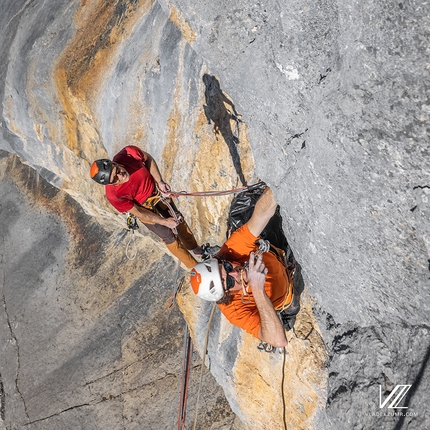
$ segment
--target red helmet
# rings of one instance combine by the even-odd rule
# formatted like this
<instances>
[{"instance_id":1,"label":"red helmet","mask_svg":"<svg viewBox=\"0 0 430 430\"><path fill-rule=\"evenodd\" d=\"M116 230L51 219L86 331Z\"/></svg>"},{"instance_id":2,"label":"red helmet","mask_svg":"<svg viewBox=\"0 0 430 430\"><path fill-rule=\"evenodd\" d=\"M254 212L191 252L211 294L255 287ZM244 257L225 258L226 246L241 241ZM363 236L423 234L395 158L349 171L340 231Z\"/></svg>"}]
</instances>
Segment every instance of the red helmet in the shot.
<instances>
[{"instance_id":1,"label":"red helmet","mask_svg":"<svg viewBox=\"0 0 430 430\"><path fill-rule=\"evenodd\" d=\"M106 185L110 183L110 177L113 167L113 162L108 159L101 159L93 162L92 167L91 165L90 172L91 178L99 184Z\"/></svg>"},{"instance_id":2,"label":"red helmet","mask_svg":"<svg viewBox=\"0 0 430 430\"><path fill-rule=\"evenodd\" d=\"M190 274L191 278L190 279L191 285L194 292L198 297L208 301L217 301L221 299L225 293L222 283L219 267L219 263L217 259L212 258L197 264L192 270Z\"/></svg>"}]
</instances>

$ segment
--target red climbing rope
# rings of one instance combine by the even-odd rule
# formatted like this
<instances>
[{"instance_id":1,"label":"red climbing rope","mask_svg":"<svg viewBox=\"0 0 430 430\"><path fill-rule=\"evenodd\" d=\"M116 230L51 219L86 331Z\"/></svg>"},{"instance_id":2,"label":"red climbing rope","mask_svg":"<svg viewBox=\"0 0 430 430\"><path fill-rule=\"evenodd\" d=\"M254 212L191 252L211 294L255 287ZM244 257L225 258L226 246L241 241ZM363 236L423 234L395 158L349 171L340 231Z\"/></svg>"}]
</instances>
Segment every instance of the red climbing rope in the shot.
<instances>
[{"instance_id":1,"label":"red climbing rope","mask_svg":"<svg viewBox=\"0 0 430 430\"><path fill-rule=\"evenodd\" d=\"M251 190L267 185L262 181L252 185L229 190L217 191L208 191L194 192L178 191L180 192L174 191L169 191L168 193L164 193L166 196L176 198L182 196L219 196L233 194Z\"/></svg>"},{"instance_id":2,"label":"red climbing rope","mask_svg":"<svg viewBox=\"0 0 430 430\"><path fill-rule=\"evenodd\" d=\"M192 361L193 349L193 345L191 337L188 328L188 324L186 324L185 331L184 342L184 346L182 364L182 375L181 384L179 405L178 412L178 430L186 430L186 414L190 373Z\"/></svg>"}]
</instances>

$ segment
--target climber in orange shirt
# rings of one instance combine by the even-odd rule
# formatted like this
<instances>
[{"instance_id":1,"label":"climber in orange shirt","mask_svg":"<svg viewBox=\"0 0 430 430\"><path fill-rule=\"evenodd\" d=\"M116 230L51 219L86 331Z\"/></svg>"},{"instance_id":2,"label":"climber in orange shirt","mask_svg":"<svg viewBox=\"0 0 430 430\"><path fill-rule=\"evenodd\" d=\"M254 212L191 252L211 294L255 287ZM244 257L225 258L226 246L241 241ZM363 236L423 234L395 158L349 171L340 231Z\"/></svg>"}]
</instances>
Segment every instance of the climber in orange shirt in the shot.
<instances>
[{"instance_id":1,"label":"climber in orange shirt","mask_svg":"<svg viewBox=\"0 0 430 430\"><path fill-rule=\"evenodd\" d=\"M266 188L256 204L252 215L248 222L233 232L215 256L195 266L191 272L191 285L197 296L209 301L216 301L221 311L231 323L245 330L265 343L277 348L285 347L287 343L283 325L277 311L287 317L296 315L300 307L298 294L294 298L293 289L292 274L287 268L287 263L280 254L266 248L265 252L259 251L259 239L260 235L276 211L277 204L270 188Z\"/></svg>"}]
</instances>

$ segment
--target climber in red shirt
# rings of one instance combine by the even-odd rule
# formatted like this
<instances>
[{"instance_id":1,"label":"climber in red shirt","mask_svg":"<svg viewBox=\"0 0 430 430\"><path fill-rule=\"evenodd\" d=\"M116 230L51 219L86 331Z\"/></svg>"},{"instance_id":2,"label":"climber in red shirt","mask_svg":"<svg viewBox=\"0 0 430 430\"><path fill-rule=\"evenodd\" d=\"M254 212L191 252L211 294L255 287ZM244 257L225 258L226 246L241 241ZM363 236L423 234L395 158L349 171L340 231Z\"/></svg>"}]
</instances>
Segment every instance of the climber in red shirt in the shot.
<instances>
[{"instance_id":1,"label":"climber in red shirt","mask_svg":"<svg viewBox=\"0 0 430 430\"><path fill-rule=\"evenodd\" d=\"M125 147L113 157L112 161L108 159L95 160L90 169L90 174L93 180L105 186L106 197L113 206L120 212L128 212L136 217L150 230L156 234L163 240L170 252L174 255L188 268L192 268L197 262L193 255L188 251L192 251L196 256L202 255L202 249L197 243L192 232L171 199L167 199L169 204L176 214L176 220L168 210L168 206L161 201L157 195L157 187L162 194L170 192L170 187L163 180L158 167L151 155L134 146L130 145ZM176 228L177 236L172 230Z\"/></svg>"}]
</instances>

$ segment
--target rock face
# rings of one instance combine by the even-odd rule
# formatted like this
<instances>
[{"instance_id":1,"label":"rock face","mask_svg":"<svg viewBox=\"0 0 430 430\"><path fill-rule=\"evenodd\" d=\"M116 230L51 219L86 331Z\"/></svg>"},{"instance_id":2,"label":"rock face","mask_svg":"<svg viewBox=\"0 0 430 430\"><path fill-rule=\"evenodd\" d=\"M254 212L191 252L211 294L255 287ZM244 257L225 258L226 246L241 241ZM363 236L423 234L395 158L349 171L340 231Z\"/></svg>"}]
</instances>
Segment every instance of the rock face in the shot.
<instances>
[{"instance_id":1,"label":"rock face","mask_svg":"<svg viewBox=\"0 0 430 430\"><path fill-rule=\"evenodd\" d=\"M1 429L107 428L172 428L176 411L175 398L185 317L201 357L206 359L198 428L303 429L421 429L430 427L428 411L430 338L429 334L430 182L428 163L429 78L428 31L430 22L427 3L303 1L230 2L122 0L5 1L0 15L1 164L2 295L0 373ZM271 186L282 209L285 231L301 268L306 287L298 320L285 355L259 352L256 340L229 324L216 309L211 320L206 357L204 348L212 306L199 301L190 291L185 272L177 307L166 311L177 267L160 242L142 228L134 244L138 257L130 262L124 252L131 233L125 234L124 221L105 201L102 188L91 182L87 171L93 159L113 155L126 144L137 144L155 157L167 182L176 190L225 190L252 183L261 178ZM225 236L225 219L230 197L181 198L179 204L199 240L220 244ZM399 385L404 385L403 409L389 408L400 396ZM197 380L190 394L190 404L196 404Z\"/></svg>"},{"instance_id":2,"label":"rock face","mask_svg":"<svg viewBox=\"0 0 430 430\"><path fill-rule=\"evenodd\" d=\"M0 177L2 250L1 379L2 428L17 429L128 428L169 428L177 414L182 347L185 324L177 306L169 307L177 273L176 264L151 237L140 237L129 250L138 256L133 260L127 259L124 250L131 234L119 228L109 231L101 227L95 218L84 213L80 205L67 194L46 183L34 170L22 164L15 156L1 151ZM203 382L207 415L199 416L198 427L209 428L213 422L233 428L235 418L219 388L214 382L210 374L206 373ZM190 406L194 406L197 388L195 383L190 391Z\"/></svg>"}]
</instances>

